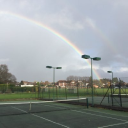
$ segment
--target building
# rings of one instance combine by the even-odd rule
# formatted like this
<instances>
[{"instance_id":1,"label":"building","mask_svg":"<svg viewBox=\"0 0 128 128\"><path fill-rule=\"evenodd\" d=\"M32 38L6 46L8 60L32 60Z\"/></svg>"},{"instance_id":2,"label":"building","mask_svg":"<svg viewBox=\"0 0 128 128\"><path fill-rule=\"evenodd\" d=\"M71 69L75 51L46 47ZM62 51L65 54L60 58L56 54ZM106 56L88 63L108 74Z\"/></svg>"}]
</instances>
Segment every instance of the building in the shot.
<instances>
[{"instance_id":1,"label":"building","mask_svg":"<svg viewBox=\"0 0 128 128\"><path fill-rule=\"evenodd\" d=\"M59 80L57 83L58 86L61 87L65 87L67 85L67 81L65 80Z\"/></svg>"},{"instance_id":2,"label":"building","mask_svg":"<svg viewBox=\"0 0 128 128\"><path fill-rule=\"evenodd\" d=\"M76 81L74 80L71 81L69 86L73 87L77 85Z\"/></svg>"},{"instance_id":3,"label":"building","mask_svg":"<svg viewBox=\"0 0 128 128\"><path fill-rule=\"evenodd\" d=\"M34 87L34 83L32 82L25 81L21 81L21 85L19 86L24 87Z\"/></svg>"}]
</instances>

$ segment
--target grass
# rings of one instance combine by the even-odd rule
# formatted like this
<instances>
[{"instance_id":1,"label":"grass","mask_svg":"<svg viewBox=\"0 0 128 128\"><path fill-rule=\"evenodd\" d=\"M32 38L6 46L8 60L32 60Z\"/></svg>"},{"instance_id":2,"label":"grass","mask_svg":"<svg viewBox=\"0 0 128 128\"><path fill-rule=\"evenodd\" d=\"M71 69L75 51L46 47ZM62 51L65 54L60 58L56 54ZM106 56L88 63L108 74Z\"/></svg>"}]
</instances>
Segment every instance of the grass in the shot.
<instances>
[{"instance_id":1,"label":"grass","mask_svg":"<svg viewBox=\"0 0 128 128\"><path fill-rule=\"evenodd\" d=\"M7 93L1 93L0 96L0 100L9 100L24 99L34 99L38 98L51 99L53 98L64 99L71 97L87 97L92 95L92 89L90 88L86 89L88 88L81 88L74 90L76 91L74 94L73 90L68 91L70 90L63 88L49 88L48 90L44 90L42 89L38 95L38 92L33 92L29 91L25 92L21 92ZM108 94L111 94L111 90L109 88L109 92L108 90L107 88L96 88L98 89L94 89L94 96L104 96L106 93L108 91L107 95ZM128 89L121 89L121 93L126 94L128 94ZM116 94L118 94L119 93L119 89L115 89L114 92Z\"/></svg>"},{"instance_id":2,"label":"grass","mask_svg":"<svg viewBox=\"0 0 128 128\"><path fill-rule=\"evenodd\" d=\"M23 99L37 98L38 98L38 93L30 93L26 92L22 93L21 92L17 93L6 93L0 94L0 100L10 100Z\"/></svg>"}]
</instances>

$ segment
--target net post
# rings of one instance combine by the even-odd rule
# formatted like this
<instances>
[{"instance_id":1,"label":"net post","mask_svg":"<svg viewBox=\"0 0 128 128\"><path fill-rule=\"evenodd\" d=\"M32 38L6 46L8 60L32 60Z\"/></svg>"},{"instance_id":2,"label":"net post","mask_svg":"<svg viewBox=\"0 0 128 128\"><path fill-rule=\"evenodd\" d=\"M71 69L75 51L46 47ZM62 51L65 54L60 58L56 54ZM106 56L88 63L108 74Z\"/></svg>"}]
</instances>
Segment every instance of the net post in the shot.
<instances>
[{"instance_id":1,"label":"net post","mask_svg":"<svg viewBox=\"0 0 128 128\"><path fill-rule=\"evenodd\" d=\"M86 102L87 108L89 108L88 99L89 98L86 98Z\"/></svg>"},{"instance_id":2,"label":"net post","mask_svg":"<svg viewBox=\"0 0 128 128\"><path fill-rule=\"evenodd\" d=\"M109 104L109 99L110 95L108 92L108 102Z\"/></svg>"},{"instance_id":3,"label":"net post","mask_svg":"<svg viewBox=\"0 0 128 128\"><path fill-rule=\"evenodd\" d=\"M31 103L30 101L29 112L31 111Z\"/></svg>"}]
</instances>

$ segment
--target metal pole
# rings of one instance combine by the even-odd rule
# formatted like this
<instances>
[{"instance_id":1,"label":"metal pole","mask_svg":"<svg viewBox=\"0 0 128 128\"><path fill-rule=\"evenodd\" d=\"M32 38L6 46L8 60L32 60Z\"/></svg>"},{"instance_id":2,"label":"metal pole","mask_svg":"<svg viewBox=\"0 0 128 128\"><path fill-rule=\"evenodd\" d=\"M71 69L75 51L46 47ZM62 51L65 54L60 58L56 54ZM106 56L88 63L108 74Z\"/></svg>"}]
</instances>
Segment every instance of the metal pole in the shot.
<instances>
[{"instance_id":1,"label":"metal pole","mask_svg":"<svg viewBox=\"0 0 128 128\"><path fill-rule=\"evenodd\" d=\"M113 79L113 71L112 73L112 81L113 89L113 93L114 95L114 90Z\"/></svg>"},{"instance_id":2,"label":"metal pole","mask_svg":"<svg viewBox=\"0 0 128 128\"><path fill-rule=\"evenodd\" d=\"M92 106L94 106L94 100L93 87L93 79L92 66L92 59L94 58L91 58L91 79L92 91Z\"/></svg>"},{"instance_id":3,"label":"metal pole","mask_svg":"<svg viewBox=\"0 0 128 128\"><path fill-rule=\"evenodd\" d=\"M49 100L51 100L50 97L50 87L48 88L49 96Z\"/></svg>"},{"instance_id":4,"label":"metal pole","mask_svg":"<svg viewBox=\"0 0 128 128\"><path fill-rule=\"evenodd\" d=\"M53 67L53 101L54 99L54 92L55 80L55 67Z\"/></svg>"},{"instance_id":5,"label":"metal pole","mask_svg":"<svg viewBox=\"0 0 128 128\"><path fill-rule=\"evenodd\" d=\"M67 95L66 84L65 86L65 92L66 98L67 100Z\"/></svg>"},{"instance_id":6,"label":"metal pole","mask_svg":"<svg viewBox=\"0 0 128 128\"><path fill-rule=\"evenodd\" d=\"M78 83L77 84L77 98L79 99L79 94ZM79 101L80 100L78 100L78 101Z\"/></svg>"},{"instance_id":7,"label":"metal pole","mask_svg":"<svg viewBox=\"0 0 128 128\"><path fill-rule=\"evenodd\" d=\"M112 105L113 107L113 98L112 87L112 82L110 81L111 93L111 95Z\"/></svg>"},{"instance_id":8,"label":"metal pole","mask_svg":"<svg viewBox=\"0 0 128 128\"><path fill-rule=\"evenodd\" d=\"M120 103L120 107L122 107L122 103L121 90L121 81L119 77L119 93Z\"/></svg>"},{"instance_id":9,"label":"metal pole","mask_svg":"<svg viewBox=\"0 0 128 128\"><path fill-rule=\"evenodd\" d=\"M54 85L56 88L56 99L58 99L57 87L55 84L55 71L54 73Z\"/></svg>"}]
</instances>

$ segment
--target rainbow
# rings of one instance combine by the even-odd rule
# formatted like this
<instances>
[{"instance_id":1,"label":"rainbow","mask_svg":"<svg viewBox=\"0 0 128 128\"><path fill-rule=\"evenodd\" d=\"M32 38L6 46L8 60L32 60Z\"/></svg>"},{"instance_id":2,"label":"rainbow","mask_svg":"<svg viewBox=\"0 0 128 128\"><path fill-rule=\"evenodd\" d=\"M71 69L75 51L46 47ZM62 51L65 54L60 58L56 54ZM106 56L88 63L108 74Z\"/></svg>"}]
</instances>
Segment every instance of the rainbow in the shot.
<instances>
[{"instance_id":1,"label":"rainbow","mask_svg":"<svg viewBox=\"0 0 128 128\"><path fill-rule=\"evenodd\" d=\"M9 15L13 16L14 17L18 18L25 21L30 22L36 25L45 29L53 34L58 37L62 40L72 48L81 56L83 53L77 48L79 47L77 47L70 41L63 36L59 33L51 28L39 22L29 18L15 13L4 11L0 11L0 14ZM101 78L98 73L97 73L95 69L93 69L94 74L98 80L99 79ZM92 65L91 64L87 59L86 62L88 65Z\"/></svg>"},{"instance_id":2,"label":"rainbow","mask_svg":"<svg viewBox=\"0 0 128 128\"><path fill-rule=\"evenodd\" d=\"M105 36L101 30L96 27L92 27L93 30L97 32L96 33L104 42L105 43L108 45L109 49L111 49L112 52L117 53L116 49L115 49L113 45L112 47L112 42Z\"/></svg>"}]
</instances>

